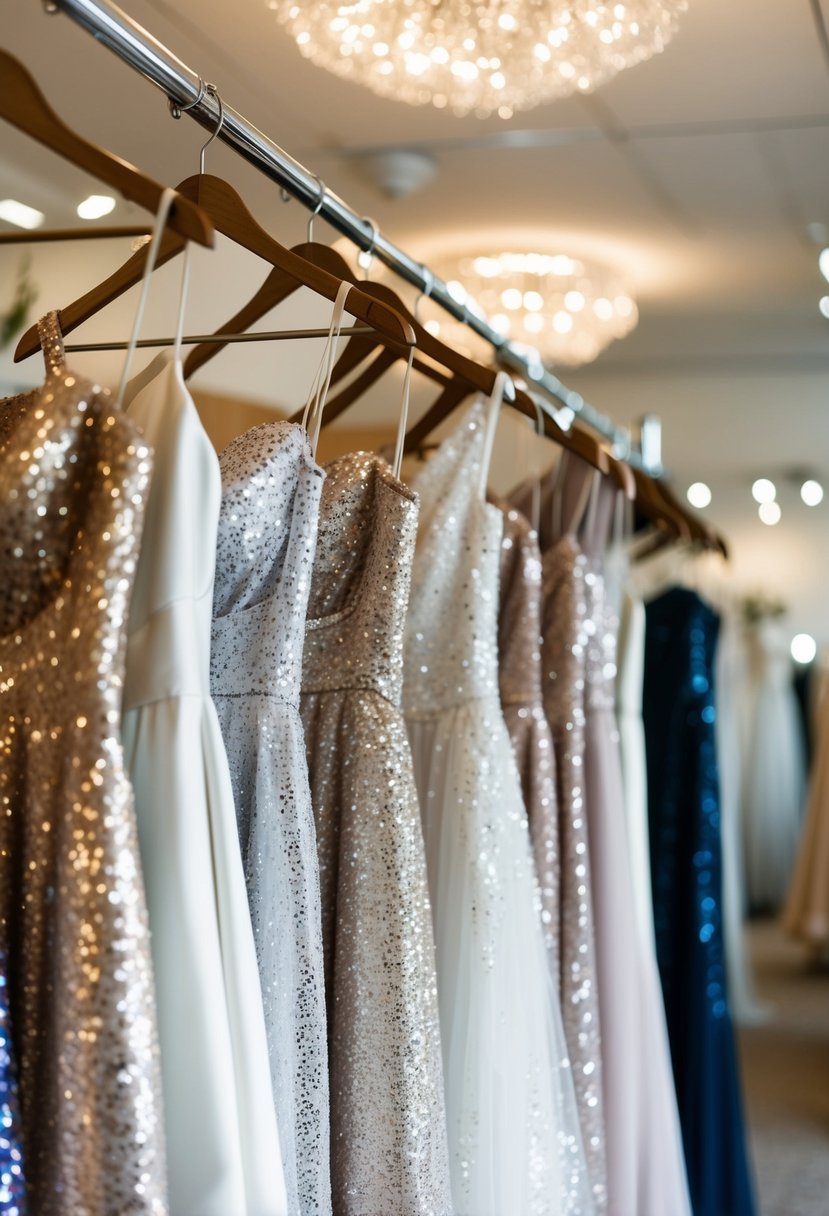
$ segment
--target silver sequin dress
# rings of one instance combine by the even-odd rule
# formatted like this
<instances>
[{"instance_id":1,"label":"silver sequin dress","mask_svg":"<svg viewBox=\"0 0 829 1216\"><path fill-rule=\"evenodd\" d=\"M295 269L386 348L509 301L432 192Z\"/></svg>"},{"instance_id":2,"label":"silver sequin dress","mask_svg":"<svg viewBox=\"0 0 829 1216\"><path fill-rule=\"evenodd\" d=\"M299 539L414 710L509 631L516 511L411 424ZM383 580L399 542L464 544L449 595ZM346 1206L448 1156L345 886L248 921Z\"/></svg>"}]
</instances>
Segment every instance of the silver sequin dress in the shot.
<instances>
[{"instance_id":1,"label":"silver sequin dress","mask_svg":"<svg viewBox=\"0 0 829 1216\"><path fill-rule=\"evenodd\" d=\"M551 976L542 933L540 900L518 770L499 701L497 628L499 564L503 522L500 510L484 501L480 491L487 421L487 404L476 400L417 478L421 516L406 632L405 707L423 821L435 927L453 1196L458 1216L569 1216L593 1212L557 992Z\"/></svg>"},{"instance_id":2,"label":"silver sequin dress","mask_svg":"<svg viewBox=\"0 0 829 1216\"><path fill-rule=\"evenodd\" d=\"M307 623L301 700L319 852L329 1025L332 1127L332 1184L336 1216L451 1216L451 1202L433 935L421 825L401 704L403 636L418 515L417 498L393 477L387 463L378 456L359 452L328 464Z\"/></svg>"},{"instance_id":3,"label":"silver sequin dress","mask_svg":"<svg viewBox=\"0 0 829 1216\"><path fill-rule=\"evenodd\" d=\"M30 1208L38 1216L160 1216L167 1211L162 1105L150 947L132 793L124 768L119 732L127 611L134 575L151 463L149 451L134 425L117 409L106 391L66 369L55 314L40 324L47 374L44 387L0 403L0 953L7 960L8 993L20 1070L23 1143Z\"/></svg>"},{"instance_id":4,"label":"silver sequin dress","mask_svg":"<svg viewBox=\"0 0 829 1216\"><path fill-rule=\"evenodd\" d=\"M306 433L300 426L279 422L258 426L235 439L221 454L222 502L219 522L211 663L211 685L227 749L258 956L290 1216L327 1216L331 1213L328 1063L318 863L302 726L298 712L305 622L324 474L312 458Z\"/></svg>"}]
</instances>

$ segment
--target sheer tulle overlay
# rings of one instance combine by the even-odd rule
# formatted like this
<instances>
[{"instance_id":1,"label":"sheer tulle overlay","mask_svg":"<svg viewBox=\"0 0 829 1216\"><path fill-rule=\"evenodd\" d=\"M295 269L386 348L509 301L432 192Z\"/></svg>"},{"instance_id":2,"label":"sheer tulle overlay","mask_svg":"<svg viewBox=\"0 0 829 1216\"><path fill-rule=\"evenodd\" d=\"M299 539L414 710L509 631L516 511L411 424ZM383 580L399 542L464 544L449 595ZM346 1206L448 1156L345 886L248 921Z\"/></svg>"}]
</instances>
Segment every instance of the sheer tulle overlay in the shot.
<instances>
[{"instance_id":1,"label":"sheer tulle overlay","mask_svg":"<svg viewBox=\"0 0 829 1216\"><path fill-rule=\"evenodd\" d=\"M497 631L499 558L503 522L500 510L482 501L481 486L488 419L486 403L477 400L417 479L422 515L412 579L412 598L407 622L405 706L421 806L435 925L453 1196L457 1216L573 1216L593 1210L560 1011L545 951L540 915L540 901L518 771L499 703Z\"/></svg>"},{"instance_id":2,"label":"sheer tulle overlay","mask_svg":"<svg viewBox=\"0 0 829 1216\"><path fill-rule=\"evenodd\" d=\"M529 846L526 813L517 791L517 772L497 701L478 701L449 710L437 718L409 722L416 778L421 797L432 903L437 929L438 984L455 1202L459 1216L592 1212L581 1145L573 1086L558 1006L539 931L540 909Z\"/></svg>"}]
</instances>

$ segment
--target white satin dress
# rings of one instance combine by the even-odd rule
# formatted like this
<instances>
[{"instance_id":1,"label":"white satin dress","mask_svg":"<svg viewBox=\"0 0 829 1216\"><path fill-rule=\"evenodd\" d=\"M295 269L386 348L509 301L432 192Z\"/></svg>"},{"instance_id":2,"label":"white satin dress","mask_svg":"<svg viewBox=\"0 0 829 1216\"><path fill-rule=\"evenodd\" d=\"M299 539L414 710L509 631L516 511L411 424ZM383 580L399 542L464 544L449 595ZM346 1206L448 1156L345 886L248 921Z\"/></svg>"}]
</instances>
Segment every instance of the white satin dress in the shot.
<instances>
[{"instance_id":1,"label":"white satin dress","mask_svg":"<svg viewBox=\"0 0 829 1216\"><path fill-rule=\"evenodd\" d=\"M179 360L163 353L130 383L126 399L128 416L140 426L156 454L130 616L123 709L124 754L134 786L141 856L147 893L158 1004L171 1216L285 1216L286 1198L270 1076L262 1000L227 758L209 686L213 591L221 486L218 460L183 381Z\"/></svg>"},{"instance_id":2,"label":"white satin dress","mask_svg":"<svg viewBox=\"0 0 829 1216\"><path fill-rule=\"evenodd\" d=\"M422 503L406 633L404 705L421 808L434 922L453 1199L457 1216L579 1216L594 1212L559 1004L548 966L540 915L540 902L519 775L499 700L497 631L499 561L503 522L501 511L484 500L488 445L492 435L493 405L478 399L413 483Z\"/></svg>"},{"instance_id":3,"label":"white satin dress","mask_svg":"<svg viewBox=\"0 0 829 1216\"><path fill-rule=\"evenodd\" d=\"M743 789L743 826L749 907L760 912L778 911L783 906L792 876L800 837L806 794L806 760L802 726L793 685L792 661L787 633L778 621L767 618L759 622L749 635L754 677L749 747Z\"/></svg>"}]
</instances>

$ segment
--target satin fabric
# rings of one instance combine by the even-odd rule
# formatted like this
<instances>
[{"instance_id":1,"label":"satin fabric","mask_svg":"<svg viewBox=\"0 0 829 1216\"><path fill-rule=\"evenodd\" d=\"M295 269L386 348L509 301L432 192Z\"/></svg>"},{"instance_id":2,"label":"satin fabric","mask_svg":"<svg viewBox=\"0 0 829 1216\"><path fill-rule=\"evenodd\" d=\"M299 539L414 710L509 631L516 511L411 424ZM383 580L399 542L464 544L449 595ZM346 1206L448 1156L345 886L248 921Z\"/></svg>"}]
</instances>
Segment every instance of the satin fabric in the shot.
<instances>
[{"instance_id":1,"label":"satin fabric","mask_svg":"<svg viewBox=\"0 0 829 1216\"><path fill-rule=\"evenodd\" d=\"M126 398L127 412L155 448L155 464L129 622L123 720L125 757L135 790L140 848L147 892L157 993L172 1216L284 1216L286 1200L269 1068L263 1008L227 758L208 684L216 540L221 491L218 459L200 421L176 360L164 353L131 382Z\"/></svg>"}]
</instances>

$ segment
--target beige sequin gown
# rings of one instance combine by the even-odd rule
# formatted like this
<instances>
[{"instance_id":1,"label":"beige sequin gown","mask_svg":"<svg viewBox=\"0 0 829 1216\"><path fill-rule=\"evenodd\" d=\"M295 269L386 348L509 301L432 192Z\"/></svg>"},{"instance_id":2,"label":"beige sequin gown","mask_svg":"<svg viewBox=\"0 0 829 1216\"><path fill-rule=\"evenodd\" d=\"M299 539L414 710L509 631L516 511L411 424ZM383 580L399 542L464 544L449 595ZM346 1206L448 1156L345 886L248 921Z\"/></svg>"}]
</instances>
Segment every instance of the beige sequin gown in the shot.
<instances>
[{"instance_id":1,"label":"beige sequin gown","mask_svg":"<svg viewBox=\"0 0 829 1216\"><path fill-rule=\"evenodd\" d=\"M501 499L490 498L502 510L504 522L501 547L498 633L500 698L504 719L510 736L521 780L541 894L544 935L554 975L558 983L560 870L554 750L551 731L544 711L540 644L541 622L541 559L537 535L520 512Z\"/></svg>"},{"instance_id":2,"label":"beige sequin gown","mask_svg":"<svg viewBox=\"0 0 829 1216\"><path fill-rule=\"evenodd\" d=\"M559 964L562 1012L572 1065L584 1145L597 1212L607 1207L606 1137L603 1106L602 1061L595 938L585 796L584 758L585 744L585 660L588 637L586 586L586 560L572 531L577 524L578 502L565 502L557 530L553 532L551 504L553 477L542 486L540 535L542 550L542 637L543 701L554 742L559 819L560 893ZM517 505L528 505L530 490L514 495Z\"/></svg>"},{"instance_id":3,"label":"beige sequin gown","mask_svg":"<svg viewBox=\"0 0 829 1216\"><path fill-rule=\"evenodd\" d=\"M420 816L407 737L400 708L404 630L418 514L417 498L394 478L382 457L358 452L327 465L306 629L301 702L319 857L329 1034L332 1190L336 1216L449 1216L452 1212L433 935Z\"/></svg>"},{"instance_id":4,"label":"beige sequin gown","mask_svg":"<svg viewBox=\"0 0 829 1216\"><path fill-rule=\"evenodd\" d=\"M141 533L151 456L134 425L116 409L108 393L66 369L55 314L40 324L47 371L45 387L0 403L0 886L0 949L8 960L9 998L19 1060L25 1166L31 1213L42 1216L160 1216L167 1211L161 1093L148 927L131 788L125 774L119 730L127 612Z\"/></svg>"}]
</instances>

